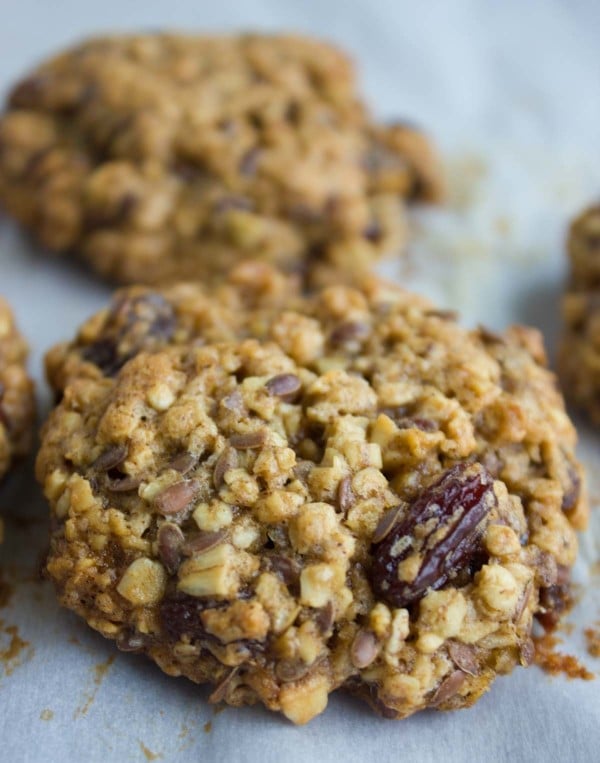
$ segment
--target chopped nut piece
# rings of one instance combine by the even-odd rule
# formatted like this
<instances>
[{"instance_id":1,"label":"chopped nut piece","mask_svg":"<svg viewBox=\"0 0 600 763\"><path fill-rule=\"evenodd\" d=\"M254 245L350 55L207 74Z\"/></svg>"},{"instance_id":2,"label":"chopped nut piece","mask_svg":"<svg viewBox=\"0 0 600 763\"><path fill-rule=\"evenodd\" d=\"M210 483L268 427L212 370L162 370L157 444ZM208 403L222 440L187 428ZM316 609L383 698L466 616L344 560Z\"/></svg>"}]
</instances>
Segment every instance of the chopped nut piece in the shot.
<instances>
[{"instance_id":1,"label":"chopped nut piece","mask_svg":"<svg viewBox=\"0 0 600 763\"><path fill-rule=\"evenodd\" d=\"M200 614L200 618L207 632L213 635L222 642L226 644L243 639L261 641L265 639L269 630L269 617L259 602L237 601L224 609L207 609Z\"/></svg>"},{"instance_id":2,"label":"chopped nut piece","mask_svg":"<svg viewBox=\"0 0 600 763\"><path fill-rule=\"evenodd\" d=\"M485 565L477 574L476 579L479 602L486 610L490 610L502 617L507 617L515 611L521 594L518 584L509 570L499 565Z\"/></svg>"},{"instance_id":3,"label":"chopped nut piece","mask_svg":"<svg viewBox=\"0 0 600 763\"><path fill-rule=\"evenodd\" d=\"M159 563L145 557L140 557L130 564L117 586L117 592L135 606L144 606L154 604L162 598L166 583L166 575L163 566Z\"/></svg>"},{"instance_id":4,"label":"chopped nut piece","mask_svg":"<svg viewBox=\"0 0 600 763\"><path fill-rule=\"evenodd\" d=\"M314 564L305 567L300 576L301 596L301 600L302 604L313 607L318 608L326 606L333 596L343 585L343 575L337 567L327 564Z\"/></svg>"},{"instance_id":5,"label":"chopped nut piece","mask_svg":"<svg viewBox=\"0 0 600 763\"><path fill-rule=\"evenodd\" d=\"M177 587L182 592L199 597L211 596L228 597L236 594L239 586L239 575L235 566L235 556L232 547L228 544L221 544L206 551L188 560L181 565L178 572L179 580Z\"/></svg>"},{"instance_id":6,"label":"chopped nut piece","mask_svg":"<svg viewBox=\"0 0 600 763\"><path fill-rule=\"evenodd\" d=\"M323 711L327 705L329 687L325 676L317 675L293 685L282 687L279 699L282 711L286 717L296 724L304 724Z\"/></svg>"},{"instance_id":7,"label":"chopped nut piece","mask_svg":"<svg viewBox=\"0 0 600 763\"><path fill-rule=\"evenodd\" d=\"M226 503L222 501L214 501L210 503L200 503L193 512L192 516L196 524L200 530L210 533L214 533L219 532L231 525L233 518L233 512L230 506Z\"/></svg>"}]
</instances>

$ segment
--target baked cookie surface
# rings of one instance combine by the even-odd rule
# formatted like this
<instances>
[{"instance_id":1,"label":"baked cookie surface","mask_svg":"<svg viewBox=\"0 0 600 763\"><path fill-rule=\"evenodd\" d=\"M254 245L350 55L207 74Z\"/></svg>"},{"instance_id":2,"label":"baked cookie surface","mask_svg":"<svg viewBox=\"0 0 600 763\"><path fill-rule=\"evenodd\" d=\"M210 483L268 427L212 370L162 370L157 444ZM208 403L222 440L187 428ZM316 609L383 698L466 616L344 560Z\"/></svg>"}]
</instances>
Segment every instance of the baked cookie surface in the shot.
<instances>
[{"instance_id":1,"label":"baked cookie surface","mask_svg":"<svg viewBox=\"0 0 600 763\"><path fill-rule=\"evenodd\" d=\"M402 200L437 201L441 193L438 162L425 136L407 124L375 125L358 98L351 62L340 51L320 41L290 36L201 37L159 34L92 39L50 60L14 88L0 123L0 202L49 249L79 253L101 274L119 282L159 284L188 278L219 279L242 259L259 257L290 271L307 273L313 282L326 279L333 269L358 276L381 253L399 248L405 236Z\"/></svg>"},{"instance_id":2,"label":"baked cookie surface","mask_svg":"<svg viewBox=\"0 0 600 763\"><path fill-rule=\"evenodd\" d=\"M302 298L283 277L262 266L245 265L212 294L192 284L156 291L140 288L120 291L109 308L86 322L73 342L56 347L47 358L49 378L62 399L45 425L36 471L52 509L53 529L47 569L62 602L123 649L147 653L165 672L216 685L211 699L241 706L258 701L301 724L325 709L329 693L340 687L355 692L386 717L400 718L427 707L453 709L473 704L498 675L532 660L532 617L556 618L567 594L569 573L577 552L575 529L585 526L587 507L574 454L575 434L545 360L539 333L515 326L501 336L461 328L452 315L388 283L367 279L360 289L336 285Z\"/></svg>"},{"instance_id":3,"label":"baked cookie surface","mask_svg":"<svg viewBox=\"0 0 600 763\"><path fill-rule=\"evenodd\" d=\"M6 474L15 458L25 455L30 448L34 413L33 386L25 367L27 356L27 345L17 330L9 304L0 296L0 479Z\"/></svg>"},{"instance_id":4,"label":"baked cookie surface","mask_svg":"<svg viewBox=\"0 0 600 763\"><path fill-rule=\"evenodd\" d=\"M570 228L567 247L570 265L570 278L563 301L564 333L559 351L559 368L566 396L590 415L591 419L596 425L600 425L600 204L589 208L574 220Z\"/></svg>"}]
</instances>

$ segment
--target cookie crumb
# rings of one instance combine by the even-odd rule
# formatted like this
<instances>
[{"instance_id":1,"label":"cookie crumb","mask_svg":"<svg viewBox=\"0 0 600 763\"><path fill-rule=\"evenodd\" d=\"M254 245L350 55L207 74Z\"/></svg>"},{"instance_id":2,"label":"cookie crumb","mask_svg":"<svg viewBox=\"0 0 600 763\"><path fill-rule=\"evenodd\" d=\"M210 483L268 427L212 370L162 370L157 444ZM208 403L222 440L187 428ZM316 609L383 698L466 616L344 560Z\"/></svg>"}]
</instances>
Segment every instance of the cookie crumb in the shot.
<instances>
[{"instance_id":1,"label":"cookie crumb","mask_svg":"<svg viewBox=\"0 0 600 763\"><path fill-rule=\"evenodd\" d=\"M11 625L5 626L0 620L0 636L4 635L8 637L9 641L7 646L0 648L0 662L3 666L5 676L11 676L14 670L33 656L34 651L29 642L22 639L16 625Z\"/></svg>"},{"instance_id":2,"label":"cookie crumb","mask_svg":"<svg viewBox=\"0 0 600 763\"><path fill-rule=\"evenodd\" d=\"M586 641L587 650L591 657L600 658L600 622L597 622L595 627L585 628L584 633Z\"/></svg>"},{"instance_id":3,"label":"cookie crumb","mask_svg":"<svg viewBox=\"0 0 600 763\"><path fill-rule=\"evenodd\" d=\"M564 674L569 679L593 680L596 676L583 665L579 661L575 656L565 654L555 650L555 647L563 641L551 632L547 632L533 639L535 650L534 663L540 667L546 672L552 675Z\"/></svg>"},{"instance_id":4,"label":"cookie crumb","mask_svg":"<svg viewBox=\"0 0 600 763\"><path fill-rule=\"evenodd\" d=\"M143 742L139 741L140 747L147 761L153 761L161 759L163 758L162 753L156 753L149 749Z\"/></svg>"}]
</instances>

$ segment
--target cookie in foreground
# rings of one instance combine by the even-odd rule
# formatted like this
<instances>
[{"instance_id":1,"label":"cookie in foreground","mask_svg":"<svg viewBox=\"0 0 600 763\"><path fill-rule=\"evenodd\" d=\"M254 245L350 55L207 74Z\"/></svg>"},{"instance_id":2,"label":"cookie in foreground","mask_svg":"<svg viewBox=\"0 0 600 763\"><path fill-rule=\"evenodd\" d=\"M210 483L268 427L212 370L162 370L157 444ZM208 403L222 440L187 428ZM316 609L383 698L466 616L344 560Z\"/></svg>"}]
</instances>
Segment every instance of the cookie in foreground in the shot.
<instances>
[{"instance_id":1,"label":"cookie in foreground","mask_svg":"<svg viewBox=\"0 0 600 763\"><path fill-rule=\"evenodd\" d=\"M570 276L562 306L564 329L559 352L559 369L565 395L589 415L594 424L600 424L600 205L594 205L582 212L573 222L570 227L567 246L570 268Z\"/></svg>"},{"instance_id":2,"label":"cookie in foreground","mask_svg":"<svg viewBox=\"0 0 600 763\"><path fill-rule=\"evenodd\" d=\"M73 341L55 348L48 357L49 378L62 399L44 426L36 473L51 507L53 529L47 568L62 603L123 649L145 653L168 673L215 686L211 699L237 705L259 702L301 724L324 710L330 693L339 688L356 693L387 718L400 718L425 708L454 709L472 705L499 675L532 661L532 618L560 616L577 550L576 530L586 526L587 507L574 450L576 435L545 359L539 333L514 326L501 335L462 329L451 314L390 284L370 279L359 288L329 287L307 298L292 292L286 280L263 266L245 266L215 292L187 284L159 291L137 288L120 291L107 309L87 321Z\"/></svg>"},{"instance_id":3,"label":"cookie in foreground","mask_svg":"<svg viewBox=\"0 0 600 763\"><path fill-rule=\"evenodd\" d=\"M435 201L441 197L440 168L434 150L420 131L404 122L386 126L374 123L358 96L352 65L345 55L324 42L287 35L247 35L224 37L160 34L95 38L55 56L14 87L0 123L0 202L49 249L82 255L101 275L120 282L157 284L186 279L218 280L242 259L262 258L287 270L306 274L313 281L325 280L334 272L358 276L383 252L397 251L405 237L403 201Z\"/></svg>"}]
</instances>

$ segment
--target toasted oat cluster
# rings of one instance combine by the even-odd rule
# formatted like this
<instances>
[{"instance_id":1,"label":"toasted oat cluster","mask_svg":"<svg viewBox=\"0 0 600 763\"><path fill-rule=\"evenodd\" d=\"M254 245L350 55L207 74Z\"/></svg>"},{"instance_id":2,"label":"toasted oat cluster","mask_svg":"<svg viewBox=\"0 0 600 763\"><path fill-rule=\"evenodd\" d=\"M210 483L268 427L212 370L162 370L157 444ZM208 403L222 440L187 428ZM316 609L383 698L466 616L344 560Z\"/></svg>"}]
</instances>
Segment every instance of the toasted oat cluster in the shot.
<instances>
[{"instance_id":1,"label":"toasted oat cluster","mask_svg":"<svg viewBox=\"0 0 600 763\"><path fill-rule=\"evenodd\" d=\"M6 301L0 297L0 479L5 475L15 458L25 455L30 448L34 413L33 386L26 372L25 365L27 354L27 346L16 328L11 311Z\"/></svg>"},{"instance_id":2,"label":"toasted oat cluster","mask_svg":"<svg viewBox=\"0 0 600 763\"><path fill-rule=\"evenodd\" d=\"M596 425L600 424L600 204L586 209L571 225L568 241L568 252L570 264L570 279L563 301L563 316L565 327L559 354L559 364L565 394L590 415Z\"/></svg>"},{"instance_id":3,"label":"toasted oat cluster","mask_svg":"<svg viewBox=\"0 0 600 763\"><path fill-rule=\"evenodd\" d=\"M334 273L357 277L383 252L397 250L405 236L403 202L437 200L441 193L439 165L428 140L408 124L376 125L359 99L351 63L342 53L323 42L291 36L206 37L158 34L91 39L47 62L13 89L0 125L0 202L50 249L79 253L102 275L120 282L158 284L190 278L217 280L239 261L255 257L322 282Z\"/></svg>"},{"instance_id":4,"label":"toasted oat cluster","mask_svg":"<svg viewBox=\"0 0 600 763\"><path fill-rule=\"evenodd\" d=\"M575 433L546 362L539 333L515 326L502 335L462 329L453 316L393 285L370 278L359 288L333 285L307 297L264 265L243 265L215 292L190 284L154 291L141 287L120 291L108 308L87 321L74 341L55 348L48 357L49 378L62 399L45 426L36 472L51 506L53 531L47 569L62 602L124 650L144 652L169 674L215 685L211 700L240 705L259 702L301 724L324 710L330 692L342 687L361 696L385 717L400 718L424 708L455 709L473 704L497 676L532 661L532 617L557 618L567 596L569 572L578 551L575 530L586 525L587 508L574 451Z\"/></svg>"}]
</instances>

